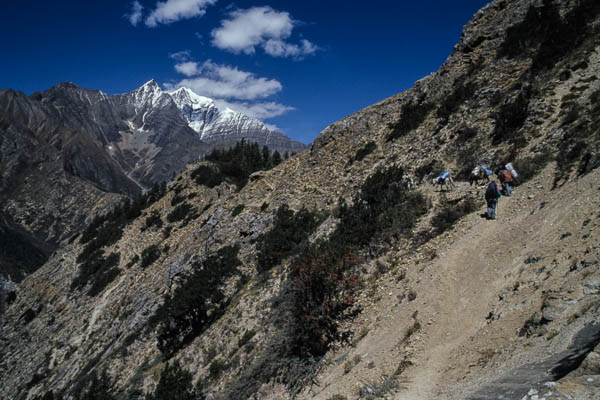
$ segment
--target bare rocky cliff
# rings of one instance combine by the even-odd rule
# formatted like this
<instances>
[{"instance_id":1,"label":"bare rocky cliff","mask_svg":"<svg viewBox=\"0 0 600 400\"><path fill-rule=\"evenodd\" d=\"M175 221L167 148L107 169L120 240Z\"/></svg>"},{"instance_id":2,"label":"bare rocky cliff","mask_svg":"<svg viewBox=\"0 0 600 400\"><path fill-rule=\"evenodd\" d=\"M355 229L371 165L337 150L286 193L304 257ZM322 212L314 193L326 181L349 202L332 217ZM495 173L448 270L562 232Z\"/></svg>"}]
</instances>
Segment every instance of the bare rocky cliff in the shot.
<instances>
[{"instance_id":1,"label":"bare rocky cliff","mask_svg":"<svg viewBox=\"0 0 600 400\"><path fill-rule=\"evenodd\" d=\"M594 0L495 0L478 12L465 28L459 43L439 71L417 82L411 90L382 101L329 126L308 149L269 171L255 173L241 191L226 183L214 187L198 184L206 165L190 165L153 202L144 202L140 214L119 211L59 250L12 295L0 329L0 398L33 399L52 393L63 398L82 398L94 375L107 374L114 398L136 399L160 386L167 367L176 361L204 386L196 391L220 399L274 398L331 399L385 398L406 399L596 399L600 390L600 326L599 160L600 148L600 5ZM484 220L483 186L470 186L466 180L473 166L511 161L521 175L512 197L501 197L496 221ZM448 193L430 185L431 178L444 169L452 171L457 187ZM422 182L412 191L402 183L405 173Z\"/></svg>"}]
</instances>

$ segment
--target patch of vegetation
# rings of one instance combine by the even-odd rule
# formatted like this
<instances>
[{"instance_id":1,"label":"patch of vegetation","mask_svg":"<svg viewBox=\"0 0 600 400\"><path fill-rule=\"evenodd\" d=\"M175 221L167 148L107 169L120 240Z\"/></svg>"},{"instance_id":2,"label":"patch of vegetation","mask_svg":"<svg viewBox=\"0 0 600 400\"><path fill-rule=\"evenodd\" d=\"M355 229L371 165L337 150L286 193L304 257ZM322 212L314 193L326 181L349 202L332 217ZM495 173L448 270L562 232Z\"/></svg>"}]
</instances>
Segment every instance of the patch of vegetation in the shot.
<instances>
[{"instance_id":1,"label":"patch of vegetation","mask_svg":"<svg viewBox=\"0 0 600 400\"><path fill-rule=\"evenodd\" d=\"M507 142L513 144L517 147L523 147L527 142L520 129L524 124L528 115L528 109L529 99L527 93L521 92L513 101L505 102L501 107L499 111L495 116L495 126L492 135L492 144L497 145L503 142Z\"/></svg>"},{"instance_id":2,"label":"patch of vegetation","mask_svg":"<svg viewBox=\"0 0 600 400\"><path fill-rule=\"evenodd\" d=\"M115 390L113 382L105 371L99 376L94 373L92 378L86 386L81 396L76 398L82 400L116 400L117 398L113 393Z\"/></svg>"},{"instance_id":3,"label":"patch of vegetation","mask_svg":"<svg viewBox=\"0 0 600 400\"><path fill-rule=\"evenodd\" d=\"M238 341L238 348L240 348L247 344L255 335L256 333L256 331L252 329L251 330L247 330Z\"/></svg>"},{"instance_id":4,"label":"patch of vegetation","mask_svg":"<svg viewBox=\"0 0 600 400\"><path fill-rule=\"evenodd\" d=\"M153 264L157 260L159 259L161 254L161 250L157 244L153 244L143 250L141 254L141 259L140 268L144 269Z\"/></svg>"},{"instance_id":5,"label":"patch of vegetation","mask_svg":"<svg viewBox=\"0 0 600 400\"><path fill-rule=\"evenodd\" d=\"M166 194L166 184L156 185L148 192L132 201L128 199L118 205L105 215L95 217L81 235L79 242L85 245L77 260L79 264L79 274L72 283L71 289L79 289L85 286L88 282L92 281L92 286L88 292L89 296L94 296L104 289L120 272L117 267L120 257L120 253L112 253L105 257L103 247L112 245L121 239L125 226L141 215L141 211L156 202Z\"/></svg>"},{"instance_id":6,"label":"patch of vegetation","mask_svg":"<svg viewBox=\"0 0 600 400\"><path fill-rule=\"evenodd\" d=\"M212 168L208 166L199 166L191 175L197 184L210 187L214 187L225 181L233 182L240 189L246 185L249 176L253 173L260 170L268 170L283 162L281 154L277 151L271 152L268 146L264 146L260 149L258 143L249 143L242 139L233 147L226 150L214 150L209 155L205 156L205 160L215 163L216 168Z\"/></svg>"},{"instance_id":7,"label":"patch of vegetation","mask_svg":"<svg viewBox=\"0 0 600 400\"><path fill-rule=\"evenodd\" d=\"M193 207L185 202L180 204L171 211L167 216L167 221L171 223L181 221L187 218L191 211L193 211Z\"/></svg>"},{"instance_id":8,"label":"patch of vegetation","mask_svg":"<svg viewBox=\"0 0 600 400\"><path fill-rule=\"evenodd\" d=\"M237 246L228 246L221 249L215 254L208 257L203 261L194 264L191 274L182 285L176 288L173 294L166 296L164 302L150 319L150 326L158 326L158 348L165 355L169 357L182 348L200 334L222 315L229 302L222 288L226 280L237 272L240 262L237 256L239 250Z\"/></svg>"},{"instance_id":9,"label":"patch of vegetation","mask_svg":"<svg viewBox=\"0 0 600 400\"><path fill-rule=\"evenodd\" d=\"M430 111L434 108L433 104L426 102L420 102L416 103L410 102L404 104L401 109L401 113L400 118L397 122L389 124L388 126L391 130L387 138L387 141L392 141L404 136L421 125Z\"/></svg>"},{"instance_id":10,"label":"patch of vegetation","mask_svg":"<svg viewBox=\"0 0 600 400\"><path fill-rule=\"evenodd\" d=\"M552 156L549 153L545 152L532 156L518 158L512 162L513 166L518 173L518 179L512 183L516 186L521 185L531 179L535 176L552 160Z\"/></svg>"},{"instance_id":11,"label":"patch of vegetation","mask_svg":"<svg viewBox=\"0 0 600 400\"><path fill-rule=\"evenodd\" d=\"M371 243L394 239L410 233L418 218L428 210L428 202L421 194L408 191L400 184L404 171L399 166L376 172L366 180L350 205L343 203L339 205L339 224L329 237L303 246L303 251L293 259L287 279L280 292L273 300L274 313L272 323L275 331L270 341L249 368L245 369L236 381L230 383L223 394L225 398L249 398L265 383L275 380L287 386L292 395L300 392L305 385L313 381L320 367L319 361L335 343L349 342L353 335L351 331L343 328L343 322L355 317L361 311L356 305L355 293L361 285L360 275L362 260L357 253L368 250Z\"/></svg>"},{"instance_id":12,"label":"patch of vegetation","mask_svg":"<svg viewBox=\"0 0 600 400\"><path fill-rule=\"evenodd\" d=\"M174 206L184 201L187 198L184 196L180 195L180 193L176 193L171 200L171 205Z\"/></svg>"},{"instance_id":13,"label":"patch of vegetation","mask_svg":"<svg viewBox=\"0 0 600 400\"><path fill-rule=\"evenodd\" d=\"M146 218L146 219L144 224L141 229L142 232L153 227L155 227L158 229L162 228L163 224L163 222L159 212L155 210Z\"/></svg>"},{"instance_id":14,"label":"patch of vegetation","mask_svg":"<svg viewBox=\"0 0 600 400\"><path fill-rule=\"evenodd\" d=\"M446 201L436 215L433 217L431 222L436 234L440 234L451 228L460 218L477 210L480 206L480 205L475 197L470 196L457 203L456 202Z\"/></svg>"},{"instance_id":15,"label":"patch of vegetation","mask_svg":"<svg viewBox=\"0 0 600 400\"><path fill-rule=\"evenodd\" d=\"M232 210L231 215L233 217L234 217L238 215L245 209L245 205L243 204L239 204Z\"/></svg>"},{"instance_id":16,"label":"patch of vegetation","mask_svg":"<svg viewBox=\"0 0 600 400\"><path fill-rule=\"evenodd\" d=\"M199 382L195 388L192 382L192 374L187 371L177 361L169 365L168 363L161 372L159 381L153 392L146 395L146 400L204 400L205 396L203 392L203 381Z\"/></svg>"},{"instance_id":17,"label":"patch of vegetation","mask_svg":"<svg viewBox=\"0 0 600 400\"><path fill-rule=\"evenodd\" d=\"M353 159L351 159L351 162L357 161L358 162L362 161L362 160L376 149L376 143L372 141L367 142L362 148L357 151Z\"/></svg>"},{"instance_id":18,"label":"patch of vegetation","mask_svg":"<svg viewBox=\"0 0 600 400\"><path fill-rule=\"evenodd\" d=\"M92 285L86 294L93 297L99 293L119 275L120 271L118 267L120 259L120 253L112 253L105 257L103 251L99 250L85 259L79 266L79 274L73 281L71 285L71 290L80 289L85 286L91 281Z\"/></svg>"},{"instance_id":19,"label":"patch of vegetation","mask_svg":"<svg viewBox=\"0 0 600 400\"><path fill-rule=\"evenodd\" d=\"M258 272L265 272L281 262L285 258L295 253L299 250L299 246L313 233L321 221L321 218L315 213L303 208L296 213L285 204L279 207L275 216L273 227L267 232L258 237L256 246L257 250L257 268Z\"/></svg>"},{"instance_id":20,"label":"patch of vegetation","mask_svg":"<svg viewBox=\"0 0 600 400\"><path fill-rule=\"evenodd\" d=\"M218 168L213 167L205 165L200 165L191 173L191 177L198 185L202 185L211 188L213 188L221 184L225 180Z\"/></svg>"},{"instance_id":21,"label":"patch of vegetation","mask_svg":"<svg viewBox=\"0 0 600 400\"><path fill-rule=\"evenodd\" d=\"M534 264L542 260L542 257L535 257L529 256L528 258L524 260L524 263L527 264Z\"/></svg>"},{"instance_id":22,"label":"patch of vegetation","mask_svg":"<svg viewBox=\"0 0 600 400\"><path fill-rule=\"evenodd\" d=\"M221 359L215 359L210 364L208 369L211 380L215 380L219 378L229 367L228 363L225 360Z\"/></svg>"}]
</instances>

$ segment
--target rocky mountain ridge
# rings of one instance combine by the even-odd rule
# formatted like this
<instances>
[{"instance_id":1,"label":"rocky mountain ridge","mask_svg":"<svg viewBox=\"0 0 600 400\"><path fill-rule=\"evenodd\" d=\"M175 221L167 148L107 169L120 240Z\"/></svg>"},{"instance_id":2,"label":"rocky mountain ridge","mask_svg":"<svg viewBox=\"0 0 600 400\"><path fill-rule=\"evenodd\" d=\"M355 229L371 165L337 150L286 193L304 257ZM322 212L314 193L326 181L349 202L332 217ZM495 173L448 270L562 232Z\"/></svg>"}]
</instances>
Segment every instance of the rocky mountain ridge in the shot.
<instances>
[{"instance_id":1,"label":"rocky mountain ridge","mask_svg":"<svg viewBox=\"0 0 600 400\"><path fill-rule=\"evenodd\" d=\"M271 146L272 150L295 152L303 150L305 146L268 130L259 122L236 113L233 121L219 117L210 126L211 133L205 141L189 125L171 95L161 90L155 81L149 81L140 88L122 95L107 95L101 91L83 89L71 83L62 83L41 93L35 93L30 96L8 89L0 91L0 160L1 170L0 190L1 210L37 244L46 256L63 240L79 230L87 217L94 214L98 205L111 203L120 196L135 197L154 184L169 180L189 163L195 161L215 148L225 148L243 138ZM1 269L5 271L19 269L7 262ZM13 279L21 279L21 274L13 274Z\"/></svg>"},{"instance_id":2,"label":"rocky mountain ridge","mask_svg":"<svg viewBox=\"0 0 600 400\"><path fill-rule=\"evenodd\" d=\"M168 365L176 361L203 385L202 393L221 399L270 398L334 399L381 398L412 399L596 399L600 380L598 316L600 312L598 217L600 96L599 4L594 1L493 0L464 28L461 40L440 70L415 84L413 89L382 101L328 127L307 150L271 170L256 173L239 193L225 183L212 188L196 183L201 165L192 165L168 185L168 192L125 225L118 239L100 248L106 260L112 257L111 278L97 293L72 284L81 276L88 244L80 237L58 251L42 268L25 280L7 308L0 335L2 398L34 399L52 392L66 398L80 398L93 376L107 372L115 398L137 398L158 388ZM512 161L522 179L510 198L501 198L496 222L482 219L484 186L471 186L464 180L474 164ZM301 214L303 207L317 216L318 226L290 256L278 260L270 270L260 266L267 233L282 224L269 238L287 236L286 218L296 221L282 206ZM204 302L192 295L180 304L176 295L209 270L207 264L227 271L210 290L191 287L216 301ZM331 298L316 307L324 318L302 309L303 294L322 283L335 283ZM330 337L310 337L299 354L291 337L315 320L335 328ZM338 236L355 245L342 259L310 256L329 242L333 254L344 251L327 240ZM458 187L449 193L426 184L443 169L451 170ZM331 265L341 268L301 288L296 284ZM405 171L422 183L413 191L404 191L400 180ZM197 306L180 317L171 304ZM217 261L238 259L234 274ZM319 268L299 269L309 259ZM356 311L352 318L332 312ZM157 321L163 310L167 323Z\"/></svg>"}]
</instances>

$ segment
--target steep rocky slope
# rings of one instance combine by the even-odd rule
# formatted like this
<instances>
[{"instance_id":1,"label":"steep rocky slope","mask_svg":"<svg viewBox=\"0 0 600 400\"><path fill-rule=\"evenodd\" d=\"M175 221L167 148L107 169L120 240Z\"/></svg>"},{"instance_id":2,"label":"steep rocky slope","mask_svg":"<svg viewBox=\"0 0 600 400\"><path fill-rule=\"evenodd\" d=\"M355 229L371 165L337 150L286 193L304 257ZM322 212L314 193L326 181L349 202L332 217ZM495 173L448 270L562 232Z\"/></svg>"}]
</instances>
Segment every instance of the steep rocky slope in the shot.
<instances>
[{"instance_id":1,"label":"steep rocky slope","mask_svg":"<svg viewBox=\"0 0 600 400\"><path fill-rule=\"evenodd\" d=\"M62 241L80 230L86 217L95 213L98 204L99 208L120 198L114 194L135 197L154 184L169 180L189 163L195 161L214 148L226 148L242 138L284 152L300 152L306 147L277 132L271 132L261 123L238 113L230 112L232 118L226 119L214 106L215 118L203 132L198 132L191 128L179 105L183 108L186 100L162 91L153 79L134 91L120 95L108 95L100 91L83 89L71 83L63 83L41 93L35 93L30 96L8 89L0 92L0 211L11 217L11 223L25 233L24 242L47 255ZM16 280L21 279L24 272L31 271L34 267L1 261L0 275ZM2 245L3 251L10 252L10 248ZM2 229L8 230L8 225L2 223ZM198 133L206 133L204 138Z\"/></svg>"},{"instance_id":2,"label":"steep rocky slope","mask_svg":"<svg viewBox=\"0 0 600 400\"><path fill-rule=\"evenodd\" d=\"M306 152L298 154L271 171L256 173L239 193L225 183L213 188L196 184L198 165L192 165L170 184L168 192L125 226L121 238L101 249L106 258L119 254L110 281L96 293L91 285L76 285L87 245L81 237L59 250L42 268L25 280L7 309L1 330L0 397L31 399L52 392L71 399L80 396L93 375L106 371L114 384L113 393L125 399L154 390L167 363L177 360L217 398L351 398L448 399L597 398L599 377L598 360L600 293L598 222L600 174L598 167L599 136L600 6L592 0L570 1L498 0L479 11L465 29L458 46L439 71L416 83L413 89L380 102L328 127ZM334 303L321 304L316 308L327 317L334 308L349 306L358 311L355 318L326 319L306 311L301 319L323 321L354 333L346 343L319 337L299 354L286 346L302 326L290 324L302 296L298 288L305 256L286 258L265 274L257 272L264 235L278 221L280 205L318 211L320 224L310 239L318 244L339 236L353 241L352 256L332 263L353 268L351 276L343 269L322 278L326 282L338 282L336 274L359 281L343 280ZM192 309L204 318L201 329L174 331L181 323L174 314L162 325L153 320L194 278L210 271L202 267L233 258L227 246L239 246L237 272L225 274L201 294L214 299ZM478 162L514 161L523 179L510 198L501 198L497 221L481 219L483 186L471 187L460 179ZM409 194L376 172L401 165L418 177L433 177L436 169L451 169L458 187L447 194L425 183ZM413 207L429 206L427 213L403 231L391 216L415 216L411 208L397 208L390 193L403 198L427 199ZM400 214L372 214L381 219L352 219L364 210L389 201ZM366 241L360 234L373 228L373 237ZM179 318L199 323L190 313ZM193 295L180 306L198 301Z\"/></svg>"}]
</instances>

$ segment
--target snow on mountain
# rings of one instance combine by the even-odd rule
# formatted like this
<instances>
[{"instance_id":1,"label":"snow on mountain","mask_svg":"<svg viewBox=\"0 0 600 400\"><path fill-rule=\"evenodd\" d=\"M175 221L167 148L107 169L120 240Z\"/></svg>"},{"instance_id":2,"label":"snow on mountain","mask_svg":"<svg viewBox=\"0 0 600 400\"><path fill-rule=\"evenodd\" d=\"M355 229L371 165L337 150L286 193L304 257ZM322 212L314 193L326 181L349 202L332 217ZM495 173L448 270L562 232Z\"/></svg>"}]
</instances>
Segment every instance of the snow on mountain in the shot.
<instances>
[{"instance_id":1,"label":"snow on mountain","mask_svg":"<svg viewBox=\"0 0 600 400\"><path fill-rule=\"evenodd\" d=\"M277 150L281 152L301 152L307 147L302 143L293 141L281 133L269 129L263 122L226 107L221 109L212 99L197 94L188 88L182 87L169 93L188 122L191 128L198 132L202 140L208 143L219 144L223 147L231 145L240 140L244 139L248 141L255 142L262 146L266 145L273 150Z\"/></svg>"}]
</instances>

